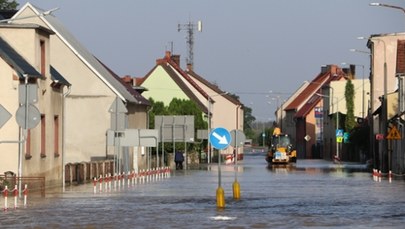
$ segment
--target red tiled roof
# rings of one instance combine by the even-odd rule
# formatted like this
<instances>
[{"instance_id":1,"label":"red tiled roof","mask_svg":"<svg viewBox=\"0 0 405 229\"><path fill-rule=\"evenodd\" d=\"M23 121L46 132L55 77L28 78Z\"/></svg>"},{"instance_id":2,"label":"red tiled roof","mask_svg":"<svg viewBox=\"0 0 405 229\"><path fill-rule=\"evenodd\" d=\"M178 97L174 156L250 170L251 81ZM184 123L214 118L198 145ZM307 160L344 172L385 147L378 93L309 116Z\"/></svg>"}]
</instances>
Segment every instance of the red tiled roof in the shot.
<instances>
[{"instance_id":1,"label":"red tiled roof","mask_svg":"<svg viewBox=\"0 0 405 229\"><path fill-rule=\"evenodd\" d=\"M126 89L136 100L138 105L145 105L149 106L151 105L149 100L148 100L144 97L137 91L133 88L132 89L132 85L125 83L124 79L119 77L114 71L109 68L103 63L99 60L97 59L102 66L120 83L125 87L125 91Z\"/></svg>"},{"instance_id":2,"label":"red tiled roof","mask_svg":"<svg viewBox=\"0 0 405 229\"><path fill-rule=\"evenodd\" d=\"M316 94L311 97L310 98L307 103L304 104L298 111L295 115L294 117L297 118L305 117L314 109L317 104L319 104L320 100L321 100L321 96L320 96Z\"/></svg>"},{"instance_id":3,"label":"red tiled roof","mask_svg":"<svg viewBox=\"0 0 405 229\"><path fill-rule=\"evenodd\" d=\"M191 69L188 69L187 73L205 85L214 91L218 94L222 94L225 93L225 92L221 90L218 86L211 83L202 77L200 76ZM227 94L222 95L228 100L236 105L241 105L241 102L233 97Z\"/></svg>"},{"instance_id":4,"label":"red tiled roof","mask_svg":"<svg viewBox=\"0 0 405 229\"><path fill-rule=\"evenodd\" d=\"M315 106L319 102L320 98L315 93L321 93L321 88L330 84L331 80L332 81L340 80L342 77L346 77L346 75L341 68L339 68L335 65L329 65L327 71L321 73L312 81L308 85L285 109L283 110L292 110L296 111L295 118L305 117Z\"/></svg>"}]
</instances>

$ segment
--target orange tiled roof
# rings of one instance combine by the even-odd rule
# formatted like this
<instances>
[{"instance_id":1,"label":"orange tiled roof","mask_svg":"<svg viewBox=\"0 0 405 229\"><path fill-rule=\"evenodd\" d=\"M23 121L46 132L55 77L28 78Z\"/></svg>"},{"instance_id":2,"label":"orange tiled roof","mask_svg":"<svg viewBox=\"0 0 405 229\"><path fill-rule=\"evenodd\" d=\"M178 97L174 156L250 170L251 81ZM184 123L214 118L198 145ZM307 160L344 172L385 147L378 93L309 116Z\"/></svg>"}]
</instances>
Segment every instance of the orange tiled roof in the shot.
<instances>
[{"instance_id":1,"label":"orange tiled roof","mask_svg":"<svg viewBox=\"0 0 405 229\"><path fill-rule=\"evenodd\" d=\"M335 65L329 65L326 71L321 72L313 81L311 81L305 89L285 108L286 111L291 110L296 111L295 118L305 117L319 102L321 98L315 93L322 93L321 88L325 86L329 85L331 81L337 81L346 76L343 70Z\"/></svg>"}]
</instances>

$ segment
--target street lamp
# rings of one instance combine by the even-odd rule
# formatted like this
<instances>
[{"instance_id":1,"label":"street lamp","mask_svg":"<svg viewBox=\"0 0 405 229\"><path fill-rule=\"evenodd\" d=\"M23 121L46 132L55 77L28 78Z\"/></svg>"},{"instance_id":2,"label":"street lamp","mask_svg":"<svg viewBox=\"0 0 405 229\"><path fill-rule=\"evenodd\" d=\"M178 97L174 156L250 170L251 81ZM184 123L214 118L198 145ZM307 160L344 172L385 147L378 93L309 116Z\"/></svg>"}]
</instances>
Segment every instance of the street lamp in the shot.
<instances>
[{"instance_id":1,"label":"street lamp","mask_svg":"<svg viewBox=\"0 0 405 229\"><path fill-rule=\"evenodd\" d=\"M364 54L371 55L371 53L367 51L355 49L349 49L350 52L354 52L363 53Z\"/></svg>"},{"instance_id":2,"label":"street lamp","mask_svg":"<svg viewBox=\"0 0 405 229\"><path fill-rule=\"evenodd\" d=\"M334 93L334 89L331 87L328 88L332 89L332 97L330 96L318 93L315 94L321 97L332 98L332 109L334 108L334 104L333 99L336 99L337 110L336 119L336 130L340 129L339 128L339 108L338 97L334 97L333 95ZM336 142L336 156L338 160L339 158L339 145L337 141Z\"/></svg>"},{"instance_id":3,"label":"street lamp","mask_svg":"<svg viewBox=\"0 0 405 229\"><path fill-rule=\"evenodd\" d=\"M211 152L210 139L211 125L211 109L212 97L225 95L229 93L230 92L225 92L221 93L212 95L207 95L207 102L208 112L207 116L208 120L208 128L207 135L208 133L207 140L207 153L208 163L211 163L211 157L212 159Z\"/></svg>"},{"instance_id":4,"label":"street lamp","mask_svg":"<svg viewBox=\"0 0 405 229\"><path fill-rule=\"evenodd\" d=\"M7 22L12 22L16 20L20 20L27 19L39 16L39 17L44 16L50 15L51 14L55 11L59 9L59 7L58 7L51 9L35 15L30 15L30 16L14 18L4 19L0 20L0 23Z\"/></svg>"},{"instance_id":5,"label":"street lamp","mask_svg":"<svg viewBox=\"0 0 405 229\"><path fill-rule=\"evenodd\" d=\"M279 95L272 97L270 95L266 95L266 97L272 100L275 100L276 101L276 105L275 114L276 123L279 124L280 127L282 127L282 109L281 112L281 120L279 116L280 101L280 97ZM268 101L268 104L272 104L271 101ZM269 92L272 93L271 89Z\"/></svg>"},{"instance_id":6,"label":"street lamp","mask_svg":"<svg viewBox=\"0 0 405 229\"><path fill-rule=\"evenodd\" d=\"M404 12L405 14L405 9L401 7L387 4L379 3L371 3L368 5L373 6L378 6L391 8L398 9Z\"/></svg>"}]
</instances>

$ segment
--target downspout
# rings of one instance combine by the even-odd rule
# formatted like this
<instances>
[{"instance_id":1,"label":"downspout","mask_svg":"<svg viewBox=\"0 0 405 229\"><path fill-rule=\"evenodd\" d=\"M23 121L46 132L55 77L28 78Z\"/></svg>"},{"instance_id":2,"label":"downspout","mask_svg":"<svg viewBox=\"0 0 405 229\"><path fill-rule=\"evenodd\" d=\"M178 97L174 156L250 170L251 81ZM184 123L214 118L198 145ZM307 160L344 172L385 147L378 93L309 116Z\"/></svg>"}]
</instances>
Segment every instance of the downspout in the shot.
<instances>
[{"instance_id":1,"label":"downspout","mask_svg":"<svg viewBox=\"0 0 405 229\"><path fill-rule=\"evenodd\" d=\"M62 105L62 183L63 193L65 190L65 138L66 126L65 121L66 123L65 114L65 105L66 107L65 101L66 97L71 93L71 86L66 87L68 88L67 92L63 94Z\"/></svg>"}]
</instances>

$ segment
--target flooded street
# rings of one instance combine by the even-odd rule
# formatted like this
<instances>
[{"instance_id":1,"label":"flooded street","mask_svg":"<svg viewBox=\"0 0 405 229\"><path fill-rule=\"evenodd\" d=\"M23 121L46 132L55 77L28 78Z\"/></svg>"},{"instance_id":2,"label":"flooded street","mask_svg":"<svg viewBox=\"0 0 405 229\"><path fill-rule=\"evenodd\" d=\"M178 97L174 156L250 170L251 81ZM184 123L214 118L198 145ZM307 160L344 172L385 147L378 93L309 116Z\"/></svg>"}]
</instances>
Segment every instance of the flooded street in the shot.
<instances>
[{"instance_id":1,"label":"flooded street","mask_svg":"<svg viewBox=\"0 0 405 229\"><path fill-rule=\"evenodd\" d=\"M10 209L0 213L1 228L308 228L402 228L405 221L405 183L403 179L394 179L391 183L384 179L380 182L374 181L371 173L365 171L363 165L337 165L320 160L299 160L296 165L287 167L268 168L263 155L245 155L244 160L239 163L237 177L240 184L241 200L233 200L232 187L235 177L234 167L230 165L222 165L222 186L225 191L225 209L216 209L216 190L218 186L218 169L217 164L202 170L174 171L170 177L102 193L93 194L93 183L69 188L65 193L48 193L46 198L29 198L27 208Z\"/></svg>"}]
</instances>

